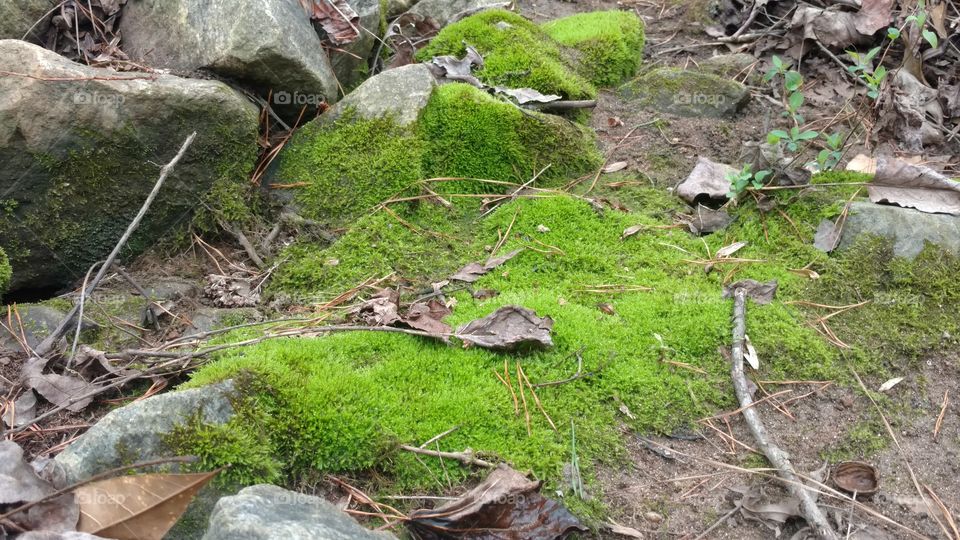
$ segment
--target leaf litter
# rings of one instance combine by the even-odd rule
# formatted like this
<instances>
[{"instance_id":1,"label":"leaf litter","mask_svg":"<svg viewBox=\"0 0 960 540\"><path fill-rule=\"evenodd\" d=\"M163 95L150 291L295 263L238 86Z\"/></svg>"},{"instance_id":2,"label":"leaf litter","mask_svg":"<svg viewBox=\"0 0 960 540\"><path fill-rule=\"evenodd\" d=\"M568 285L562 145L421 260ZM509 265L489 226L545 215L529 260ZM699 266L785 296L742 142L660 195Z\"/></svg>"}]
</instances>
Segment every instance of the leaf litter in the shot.
<instances>
[{"instance_id":1,"label":"leaf litter","mask_svg":"<svg viewBox=\"0 0 960 540\"><path fill-rule=\"evenodd\" d=\"M585 533L589 531L561 503L545 497L539 491L543 482L528 479L516 470L501 464L481 483L457 499L434 509L413 511L406 526L414 538L421 540L436 540L452 538L471 540L552 540L566 537L574 533Z\"/></svg>"}]
</instances>

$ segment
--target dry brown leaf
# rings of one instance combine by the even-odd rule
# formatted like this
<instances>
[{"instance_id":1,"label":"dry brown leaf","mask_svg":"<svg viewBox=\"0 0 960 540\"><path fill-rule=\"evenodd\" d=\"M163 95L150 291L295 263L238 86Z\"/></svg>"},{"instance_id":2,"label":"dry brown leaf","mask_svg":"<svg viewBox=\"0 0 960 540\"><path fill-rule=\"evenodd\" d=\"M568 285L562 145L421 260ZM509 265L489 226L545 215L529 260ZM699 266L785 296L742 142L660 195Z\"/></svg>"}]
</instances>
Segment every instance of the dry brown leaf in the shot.
<instances>
[{"instance_id":1,"label":"dry brown leaf","mask_svg":"<svg viewBox=\"0 0 960 540\"><path fill-rule=\"evenodd\" d=\"M869 17L862 19L858 13L825 9L807 5L799 5L789 25L790 29L797 33L802 33L803 39L815 40L832 49L844 49L851 46L870 43L873 33L865 34L856 29L859 23L869 25Z\"/></svg>"},{"instance_id":2,"label":"dry brown leaf","mask_svg":"<svg viewBox=\"0 0 960 540\"><path fill-rule=\"evenodd\" d=\"M607 165L602 168L602 173L608 174L620 171L626 169L629 163L625 161L620 161L613 163Z\"/></svg>"},{"instance_id":3,"label":"dry brown leaf","mask_svg":"<svg viewBox=\"0 0 960 540\"><path fill-rule=\"evenodd\" d=\"M685 223L692 234L701 235L709 234L724 229L732 223L735 219L724 210L715 210L703 205L697 205L697 207L692 215L681 215L677 218Z\"/></svg>"},{"instance_id":4,"label":"dry brown leaf","mask_svg":"<svg viewBox=\"0 0 960 540\"><path fill-rule=\"evenodd\" d=\"M930 213L947 213L960 216L960 182L952 180L928 167L921 165L914 165L898 159L880 155L877 162L877 171L873 180L867 186L871 201L875 203L889 203Z\"/></svg>"},{"instance_id":5,"label":"dry brown leaf","mask_svg":"<svg viewBox=\"0 0 960 540\"><path fill-rule=\"evenodd\" d=\"M313 20L318 21L330 40L335 45L343 45L351 42L360 37L359 22L359 16L352 8L346 0L299 0L301 5L308 16Z\"/></svg>"},{"instance_id":6,"label":"dry brown leaf","mask_svg":"<svg viewBox=\"0 0 960 540\"><path fill-rule=\"evenodd\" d=\"M24 459L22 449L13 441L0 441L0 507L4 513L24 504L38 501L54 493L55 489L51 484L40 478ZM79 515L79 509L72 494L65 494L36 505L24 512L13 514L7 520L24 530L70 531L74 529Z\"/></svg>"},{"instance_id":7,"label":"dry brown leaf","mask_svg":"<svg viewBox=\"0 0 960 540\"><path fill-rule=\"evenodd\" d=\"M180 517L199 490L218 474L219 470L207 473L185 474L150 474L118 477L81 486L74 491L80 504L80 519L76 530L119 540L161 540Z\"/></svg>"},{"instance_id":8,"label":"dry brown leaf","mask_svg":"<svg viewBox=\"0 0 960 540\"><path fill-rule=\"evenodd\" d=\"M3 422L9 428L20 427L31 423L36 416L36 411L37 401L36 396L32 390L29 389L7 406L3 416Z\"/></svg>"},{"instance_id":9,"label":"dry brown leaf","mask_svg":"<svg viewBox=\"0 0 960 540\"><path fill-rule=\"evenodd\" d=\"M490 258L485 264L475 263L471 263L463 267L449 279L472 283L484 275L508 261L520 253L523 249L518 249L499 257Z\"/></svg>"},{"instance_id":10,"label":"dry brown leaf","mask_svg":"<svg viewBox=\"0 0 960 540\"><path fill-rule=\"evenodd\" d=\"M621 241L631 236L635 235L646 228L646 225L635 225L631 226L624 230L621 236Z\"/></svg>"},{"instance_id":11,"label":"dry brown leaf","mask_svg":"<svg viewBox=\"0 0 960 540\"><path fill-rule=\"evenodd\" d=\"M868 174L875 174L877 165L876 159L865 155L866 154L858 154L848 162L845 168L847 171L858 172Z\"/></svg>"},{"instance_id":12,"label":"dry brown leaf","mask_svg":"<svg viewBox=\"0 0 960 540\"><path fill-rule=\"evenodd\" d=\"M836 249L840 239L842 228L839 220L835 222L824 218L818 226L814 240L814 247L820 250L828 253Z\"/></svg>"},{"instance_id":13,"label":"dry brown leaf","mask_svg":"<svg viewBox=\"0 0 960 540\"><path fill-rule=\"evenodd\" d=\"M806 277L810 279L819 279L820 276L819 273L809 268L791 269L788 268L787 270L792 273L798 275L802 277Z\"/></svg>"},{"instance_id":14,"label":"dry brown leaf","mask_svg":"<svg viewBox=\"0 0 960 540\"><path fill-rule=\"evenodd\" d=\"M869 36L884 28L888 27L892 18L891 10L893 6L893 0L862 0L860 9L856 16L855 23L856 30L861 34Z\"/></svg>"},{"instance_id":15,"label":"dry brown leaf","mask_svg":"<svg viewBox=\"0 0 960 540\"><path fill-rule=\"evenodd\" d=\"M64 406L72 412L79 412L89 405L94 397L89 397L76 401L75 400L96 390L98 386L75 377L61 375L53 373L42 373L48 361L35 357L28 360L23 367L23 377L26 385L33 389L48 401L58 406Z\"/></svg>"},{"instance_id":16,"label":"dry brown leaf","mask_svg":"<svg viewBox=\"0 0 960 540\"><path fill-rule=\"evenodd\" d=\"M731 188L731 184L728 175L737 172L734 168L724 164L716 163L704 157L700 156L694 168L689 175L676 189L676 194L689 203L695 204L704 199L721 200L726 200Z\"/></svg>"},{"instance_id":17,"label":"dry brown leaf","mask_svg":"<svg viewBox=\"0 0 960 540\"><path fill-rule=\"evenodd\" d=\"M402 322L414 329L442 336L446 336L452 332L452 328L441 320L453 312L446 305L435 299L431 299L427 302L418 302L410 306Z\"/></svg>"},{"instance_id":18,"label":"dry brown leaf","mask_svg":"<svg viewBox=\"0 0 960 540\"><path fill-rule=\"evenodd\" d=\"M643 539L644 537L642 533L636 529L629 527L624 526L611 522L605 525L611 532L618 535L627 537L632 538Z\"/></svg>"},{"instance_id":19,"label":"dry brown leaf","mask_svg":"<svg viewBox=\"0 0 960 540\"><path fill-rule=\"evenodd\" d=\"M550 317L539 318L533 310L517 306L504 306L486 317L471 322L458 329L455 336L464 342L464 346L475 346L495 350L510 351L530 347L553 347L551 333L553 321Z\"/></svg>"},{"instance_id":20,"label":"dry brown leaf","mask_svg":"<svg viewBox=\"0 0 960 540\"><path fill-rule=\"evenodd\" d=\"M748 244L747 242L743 241L739 241L732 244L723 247L717 250L714 257L718 259L730 257Z\"/></svg>"},{"instance_id":21,"label":"dry brown leaf","mask_svg":"<svg viewBox=\"0 0 960 540\"><path fill-rule=\"evenodd\" d=\"M505 465L501 464L480 484L457 499L434 509L415 510L406 525L417 538L432 539L457 538L467 540L551 540L568 537L571 533L588 531L562 504L542 496L539 491L542 482L529 480L521 474Z\"/></svg>"},{"instance_id":22,"label":"dry brown leaf","mask_svg":"<svg viewBox=\"0 0 960 540\"><path fill-rule=\"evenodd\" d=\"M878 392L886 392L890 390L901 382L906 378L904 377L897 377L888 380L881 385L878 389Z\"/></svg>"}]
</instances>

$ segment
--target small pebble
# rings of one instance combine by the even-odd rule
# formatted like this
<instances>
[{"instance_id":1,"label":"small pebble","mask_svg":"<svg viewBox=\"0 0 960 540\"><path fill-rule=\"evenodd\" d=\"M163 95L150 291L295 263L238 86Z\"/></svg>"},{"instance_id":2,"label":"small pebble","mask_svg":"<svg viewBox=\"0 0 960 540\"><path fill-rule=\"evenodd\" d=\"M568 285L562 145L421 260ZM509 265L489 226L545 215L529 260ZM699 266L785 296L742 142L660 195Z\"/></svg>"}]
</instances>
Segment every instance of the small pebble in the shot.
<instances>
[{"instance_id":1,"label":"small pebble","mask_svg":"<svg viewBox=\"0 0 960 540\"><path fill-rule=\"evenodd\" d=\"M845 396L840 399L840 403L846 408L851 408L853 405L854 401L852 397L850 396Z\"/></svg>"},{"instance_id":2,"label":"small pebble","mask_svg":"<svg viewBox=\"0 0 960 540\"><path fill-rule=\"evenodd\" d=\"M649 523L659 524L664 520L663 516L653 511L644 513L644 517Z\"/></svg>"},{"instance_id":3,"label":"small pebble","mask_svg":"<svg viewBox=\"0 0 960 540\"><path fill-rule=\"evenodd\" d=\"M541 233L546 233L550 232L550 228L540 223L537 227L537 231Z\"/></svg>"}]
</instances>

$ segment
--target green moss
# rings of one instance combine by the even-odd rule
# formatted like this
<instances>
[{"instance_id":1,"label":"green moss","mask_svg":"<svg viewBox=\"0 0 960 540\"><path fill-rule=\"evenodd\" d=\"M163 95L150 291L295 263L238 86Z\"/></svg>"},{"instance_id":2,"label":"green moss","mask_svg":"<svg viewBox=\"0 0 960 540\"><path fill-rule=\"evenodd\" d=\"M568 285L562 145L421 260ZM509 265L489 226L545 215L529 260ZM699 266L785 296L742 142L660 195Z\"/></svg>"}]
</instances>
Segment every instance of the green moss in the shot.
<instances>
[{"instance_id":1,"label":"green moss","mask_svg":"<svg viewBox=\"0 0 960 540\"><path fill-rule=\"evenodd\" d=\"M390 196L407 188L421 178L421 143L410 131L397 125L391 118L367 119L356 118L355 114L349 112L333 123L314 121L298 131L283 155L279 177L285 182L308 182L308 187L297 191L297 198L306 217L344 222L370 209Z\"/></svg>"},{"instance_id":2,"label":"green moss","mask_svg":"<svg viewBox=\"0 0 960 540\"><path fill-rule=\"evenodd\" d=\"M886 434L885 428L880 419L876 418L871 418L853 425L840 442L823 452L823 458L835 463L840 461L851 460L863 460L871 458L889 446L889 440Z\"/></svg>"},{"instance_id":3,"label":"green moss","mask_svg":"<svg viewBox=\"0 0 960 540\"><path fill-rule=\"evenodd\" d=\"M0 296L4 293L9 285L12 275L12 268L6 253L1 247L0 249Z\"/></svg>"},{"instance_id":4,"label":"green moss","mask_svg":"<svg viewBox=\"0 0 960 540\"><path fill-rule=\"evenodd\" d=\"M645 38L643 24L639 17L632 12L620 11L603 11L578 14L546 23L542 27L547 33L561 44L579 50L583 55L579 63L580 71L597 87L613 86L636 74L641 62Z\"/></svg>"},{"instance_id":5,"label":"green moss","mask_svg":"<svg viewBox=\"0 0 960 540\"><path fill-rule=\"evenodd\" d=\"M587 129L559 117L522 111L513 105L498 100L471 86L463 84L449 84L438 87L421 117L419 130L426 145L422 170L430 177L457 177L526 182L544 168L537 185L556 185L558 180L567 180L595 170L600 166L602 159L596 146L595 136ZM446 186L448 190L472 193L490 191L502 187L474 182L462 182Z\"/></svg>"},{"instance_id":6,"label":"green moss","mask_svg":"<svg viewBox=\"0 0 960 540\"><path fill-rule=\"evenodd\" d=\"M348 232L329 248L311 242L299 242L287 249L282 256L290 261L280 268L270 286L270 292L276 295L293 297L306 304L326 301L370 278L381 278L391 274L422 282L436 275L431 274L452 270L471 248L471 243L460 240L467 223L462 213L457 211L433 211L429 208L415 208L405 211L399 206L393 206L404 214L403 219L384 210L361 217Z\"/></svg>"},{"instance_id":7,"label":"green moss","mask_svg":"<svg viewBox=\"0 0 960 540\"><path fill-rule=\"evenodd\" d=\"M502 250L531 247L551 254L528 250L471 287L499 290L499 297L478 301L467 291L455 292L457 306L449 321L455 326L485 315L504 305L522 305L553 318L555 349L515 358L479 349L463 349L408 336L365 333L340 334L321 339L278 341L229 353L194 376L193 386L249 372L270 389L265 394L272 405L259 407L267 434L287 477L322 472L378 470L394 490L436 487L444 474L435 460L420 461L396 449L397 443L419 443L458 424L462 428L442 441L443 449L470 448L498 456L545 479L551 489L564 489L562 468L570 458L569 424L576 422L579 457L589 479L595 463L619 464L624 451L618 424L624 421L637 431L669 432L703 415L734 405L727 367L716 348L730 340L730 302L719 298L724 275L684 261L703 252L705 242L713 252L730 239L719 235L699 239L679 230L653 228L669 223L663 193L646 188L631 197L641 205L634 213L596 212L589 204L569 197L517 200L472 226L440 228L441 223L453 221L440 207L426 206L406 211L426 231L427 215L435 215L432 231L472 240L460 250L432 243L433 257L417 263L415 273L486 257L481 245L494 243L512 222L512 232ZM357 229L314 258L316 263L339 255L340 263L300 282L301 291L331 290L333 284L352 286L382 270L401 269L424 245L425 236L393 222L389 215L375 214L359 222ZM797 308L779 301L750 309L750 327L767 376L833 377L841 372L837 354L803 320ZM574 352L583 349L584 370L596 374L569 384L539 389L538 395L560 431L555 433L543 418L534 414L529 438L522 413L516 417L509 393L491 372L519 360L533 382L565 379L575 371ZM783 269L784 258L758 264L749 271L754 278L779 278L793 292L803 280ZM653 291L597 294L588 289L605 283L652 287ZM651 226L646 232L621 241L622 230L637 223ZM446 469L456 482L470 473L447 462ZM609 316L597 308L597 302L610 302L617 314ZM617 413L622 401L637 419L630 421ZM449 275L449 270L434 270L433 281ZM599 511L588 504L578 508L587 515ZM254 429L240 421L230 429ZM437 258L445 249L450 259Z\"/></svg>"},{"instance_id":8,"label":"green moss","mask_svg":"<svg viewBox=\"0 0 960 540\"><path fill-rule=\"evenodd\" d=\"M575 61L573 55L532 22L512 12L496 9L478 13L446 27L423 49L417 55L417 60L424 61L436 56L449 55L463 57L468 45L474 47L484 58L484 67L474 72L480 80L491 86L504 86L512 88L532 88L546 94L556 94L568 99L592 99L596 97L596 88L573 68Z\"/></svg>"}]
</instances>

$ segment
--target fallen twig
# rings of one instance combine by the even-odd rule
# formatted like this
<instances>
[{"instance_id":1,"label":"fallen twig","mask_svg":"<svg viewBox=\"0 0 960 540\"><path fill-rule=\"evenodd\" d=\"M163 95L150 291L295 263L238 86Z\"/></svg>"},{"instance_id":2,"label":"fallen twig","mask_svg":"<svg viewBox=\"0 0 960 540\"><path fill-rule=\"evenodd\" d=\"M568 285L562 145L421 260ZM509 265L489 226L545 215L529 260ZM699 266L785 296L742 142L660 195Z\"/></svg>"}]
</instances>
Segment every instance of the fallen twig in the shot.
<instances>
[{"instance_id":1,"label":"fallen twig","mask_svg":"<svg viewBox=\"0 0 960 540\"><path fill-rule=\"evenodd\" d=\"M89 286L85 291L85 295L90 295L97 287L111 267L122 249L137 228L153 202L167 177L184 155L198 134L194 131L184 142L178 152L171 161L161 168L160 175L152 190L138 212L123 234ZM65 334L69 326L78 313L81 305L75 305L59 324L55 330L42 342L38 346L36 350L38 355L43 356L53 350L56 344Z\"/></svg>"},{"instance_id":2,"label":"fallen twig","mask_svg":"<svg viewBox=\"0 0 960 540\"><path fill-rule=\"evenodd\" d=\"M840 540L838 535L831 526L827 517L819 507L811 493L800 481L786 453L770 441L769 437L756 409L750 406L753 402L744 370L744 347L746 327L746 292L741 287L734 291L732 363L731 375L739 402L743 409L742 414L758 445L771 464L777 468L779 477L784 480L788 491L800 500L800 510L805 520L819 538L833 540Z\"/></svg>"},{"instance_id":3,"label":"fallen twig","mask_svg":"<svg viewBox=\"0 0 960 540\"><path fill-rule=\"evenodd\" d=\"M476 453L471 449L467 449L462 452L445 452L433 450L407 445L400 445L401 449L417 454L426 455L441 458L452 459L460 462L465 465L470 465L488 468L496 468L495 464L476 457Z\"/></svg>"}]
</instances>

